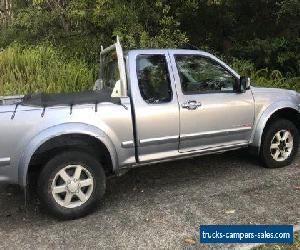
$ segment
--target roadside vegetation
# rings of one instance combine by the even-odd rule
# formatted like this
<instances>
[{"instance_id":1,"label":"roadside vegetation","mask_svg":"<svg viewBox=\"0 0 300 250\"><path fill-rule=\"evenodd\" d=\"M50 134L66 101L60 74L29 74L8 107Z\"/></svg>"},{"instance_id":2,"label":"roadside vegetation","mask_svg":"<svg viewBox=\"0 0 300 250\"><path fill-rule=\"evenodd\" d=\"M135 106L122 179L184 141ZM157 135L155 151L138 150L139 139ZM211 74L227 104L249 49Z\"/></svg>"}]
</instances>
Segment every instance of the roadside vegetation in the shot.
<instances>
[{"instance_id":1,"label":"roadside vegetation","mask_svg":"<svg viewBox=\"0 0 300 250\"><path fill-rule=\"evenodd\" d=\"M255 70L255 65L249 61L234 59L231 65L240 75L247 76L251 78L252 85L256 86L271 87L291 89L300 92L300 76L284 76L283 73L278 70L272 70L265 68L259 70Z\"/></svg>"},{"instance_id":2,"label":"roadside vegetation","mask_svg":"<svg viewBox=\"0 0 300 250\"><path fill-rule=\"evenodd\" d=\"M35 46L23 47L16 42L0 52L0 96L31 93L38 92L71 92L91 89L96 78L98 65L94 62L89 64L77 58L69 58L65 56L62 51L49 44L44 44ZM285 77L280 71L276 70L271 71L267 68L259 70L255 70L255 65L249 61L234 59L228 62L239 74L251 77L252 85L259 86L274 87L292 89L300 92L300 77Z\"/></svg>"},{"instance_id":3,"label":"roadside vegetation","mask_svg":"<svg viewBox=\"0 0 300 250\"><path fill-rule=\"evenodd\" d=\"M175 0L171 1L161 0L31 0L24 1L18 0L0 0L0 95L15 94L42 91L50 92L71 91L78 91L90 88L95 80L97 64L99 57L100 45L107 46L115 41L114 37L118 35L123 39L122 43L126 49L136 48L163 47L185 47L193 45L224 58L226 62L238 71L240 75L251 76L253 85L288 88L300 91L300 2L296 0L255 0L251 1L229 0Z\"/></svg>"},{"instance_id":4,"label":"roadside vegetation","mask_svg":"<svg viewBox=\"0 0 300 250\"><path fill-rule=\"evenodd\" d=\"M19 44L14 44L0 52L0 95L10 95L31 93L40 91L41 92L71 92L85 90L91 88L93 85L95 71L93 65L89 65L77 59L67 59L62 56L60 52L50 45L39 45L39 46L23 48Z\"/></svg>"}]
</instances>

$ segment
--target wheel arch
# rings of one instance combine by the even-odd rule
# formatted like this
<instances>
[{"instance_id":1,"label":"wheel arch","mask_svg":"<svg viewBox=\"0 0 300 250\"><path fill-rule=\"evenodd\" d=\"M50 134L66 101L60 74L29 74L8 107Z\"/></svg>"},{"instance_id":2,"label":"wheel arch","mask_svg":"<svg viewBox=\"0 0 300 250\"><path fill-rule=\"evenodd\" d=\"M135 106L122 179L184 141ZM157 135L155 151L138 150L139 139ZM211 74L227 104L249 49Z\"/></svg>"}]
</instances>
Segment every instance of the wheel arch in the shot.
<instances>
[{"instance_id":1,"label":"wheel arch","mask_svg":"<svg viewBox=\"0 0 300 250\"><path fill-rule=\"evenodd\" d=\"M259 119L258 119L253 132L250 145L256 148L258 153L260 152L260 148L262 140L264 133L268 127L275 119L282 118L287 119L293 122L297 127L300 133L300 115L298 107L296 104L289 102L279 102L270 106L261 114Z\"/></svg>"},{"instance_id":2,"label":"wheel arch","mask_svg":"<svg viewBox=\"0 0 300 250\"><path fill-rule=\"evenodd\" d=\"M40 152L53 152L56 150L63 149L67 150L77 148L83 149L86 152L85 147L92 143L91 147L95 146L96 148L106 150L106 153L109 154L110 165L108 168L113 172L117 170L118 166L118 162L117 153L114 145L108 135L98 128L91 125L76 123L70 123L68 124L64 124L48 128L42 131L28 142L24 151L19 161L18 168L19 184L24 188L28 183L28 174L30 169L33 165L32 163L36 160L35 156L38 156ZM83 145L79 145L80 141L84 143Z\"/></svg>"}]
</instances>

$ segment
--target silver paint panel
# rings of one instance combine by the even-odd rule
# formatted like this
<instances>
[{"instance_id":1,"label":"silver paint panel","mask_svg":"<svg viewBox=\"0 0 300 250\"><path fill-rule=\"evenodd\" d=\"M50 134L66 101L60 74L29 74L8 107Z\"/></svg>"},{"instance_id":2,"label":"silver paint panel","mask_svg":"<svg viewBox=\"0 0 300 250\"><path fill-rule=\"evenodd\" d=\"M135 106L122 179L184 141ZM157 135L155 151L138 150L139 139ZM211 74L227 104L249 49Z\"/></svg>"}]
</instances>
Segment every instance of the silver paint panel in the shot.
<instances>
[{"instance_id":1,"label":"silver paint panel","mask_svg":"<svg viewBox=\"0 0 300 250\"><path fill-rule=\"evenodd\" d=\"M195 52L191 51L170 51L172 67L174 70L174 74L179 104L180 104L180 144L179 146L180 152L199 150L203 147L208 147L212 145L222 145L225 143L234 143L234 141L250 141L251 130L247 129L235 129L242 127L252 128L255 116L254 101L251 90L249 90L244 93L217 93L201 94L185 95L182 91L179 74L176 66L175 55L197 55L208 58L226 68L232 75L238 79L239 75L228 66L215 57L207 53L199 51ZM202 104L198 108L191 110L183 108L181 105L191 101Z\"/></svg>"},{"instance_id":2,"label":"silver paint panel","mask_svg":"<svg viewBox=\"0 0 300 250\"><path fill-rule=\"evenodd\" d=\"M285 108L289 108L299 112L298 107L300 100L300 96L297 92L290 90L271 88L265 88L251 87L252 92L255 99L255 106L256 114L255 125L251 137L250 141L250 145L256 148L258 153L260 149L262 135L266 124L269 119L275 112Z\"/></svg>"},{"instance_id":3,"label":"silver paint panel","mask_svg":"<svg viewBox=\"0 0 300 250\"><path fill-rule=\"evenodd\" d=\"M167 50L137 50L128 52L128 66L130 82L130 91L133 102L136 125L136 132L138 145L138 158L140 162L149 161L156 159L158 154L162 154L166 157L170 151L177 150L178 152L179 134L179 110L175 85L170 62L169 55ZM136 57L139 55L150 55L161 55L165 57L168 64L168 69L170 73L171 86L173 94L171 102L160 104L149 104L144 101L139 90L136 71ZM171 140L167 139L171 137Z\"/></svg>"},{"instance_id":4,"label":"silver paint panel","mask_svg":"<svg viewBox=\"0 0 300 250\"><path fill-rule=\"evenodd\" d=\"M134 164L134 148L124 148L120 145L125 141L133 141L133 134L131 112L131 107L129 98L124 98L121 103L127 106L127 110L121 105L106 103L98 104L97 113L94 105L77 105L73 106L72 114L70 114L70 107L61 106L46 108L44 116L42 118L43 109L34 107L24 106L18 106L14 119L11 119L14 107L6 106L0 106L0 111L6 107L11 112L6 112L0 113L0 125L1 137L5 139L0 139L0 158L11 157L11 169L9 173L8 181L12 183L17 183L23 186L26 185L27 170L31 157L38 148L40 146L48 140L57 136L69 134L82 134L94 137L101 141L108 149L111 155L113 166L115 170L126 162L128 164ZM0 178L8 173L2 173L2 167L0 170Z\"/></svg>"}]
</instances>

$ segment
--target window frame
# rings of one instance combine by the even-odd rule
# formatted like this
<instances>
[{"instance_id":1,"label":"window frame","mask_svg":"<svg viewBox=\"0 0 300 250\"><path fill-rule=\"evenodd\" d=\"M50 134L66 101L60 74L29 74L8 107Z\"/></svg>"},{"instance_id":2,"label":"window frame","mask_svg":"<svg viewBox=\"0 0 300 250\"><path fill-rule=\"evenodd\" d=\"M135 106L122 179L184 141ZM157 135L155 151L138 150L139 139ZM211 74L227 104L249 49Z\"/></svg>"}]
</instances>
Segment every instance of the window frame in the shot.
<instances>
[{"instance_id":1,"label":"window frame","mask_svg":"<svg viewBox=\"0 0 300 250\"><path fill-rule=\"evenodd\" d=\"M167 55L164 53L140 53L135 56L135 62L136 62L135 66L135 70L137 85L138 91L139 89L139 94L144 103L145 103L148 105L155 105L153 106L159 105L163 105L172 103L174 99L174 91L172 86L171 73L169 69L169 65ZM159 56L163 57L165 61L165 65L167 73L168 81L169 85L169 89L171 90L170 96L170 100L166 102L153 103L147 102L144 98L140 88L138 74L138 61L139 57L143 57L142 56L146 57L155 56Z\"/></svg>"},{"instance_id":2,"label":"window frame","mask_svg":"<svg viewBox=\"0 0 300 250\"><path fill-rule=\"evenodd\" d=\"M218 61L211 57L207 55L200 54L180 53L174 53L173 56L177 72L179 80L180 80L180 87L181 93L185 96L197 95L214 94L230 94L239 92L237 90L239 78L235 75L224 65ZM209 61L211 61L216 64L222 68L232 76L235 80L235 84L232 91L212 91L193 93L188 93L183 90L181 78L179 72L180 72L179 69L176 56L182 56L199 57L207 59Z\"/></svg>"}]
</instances>

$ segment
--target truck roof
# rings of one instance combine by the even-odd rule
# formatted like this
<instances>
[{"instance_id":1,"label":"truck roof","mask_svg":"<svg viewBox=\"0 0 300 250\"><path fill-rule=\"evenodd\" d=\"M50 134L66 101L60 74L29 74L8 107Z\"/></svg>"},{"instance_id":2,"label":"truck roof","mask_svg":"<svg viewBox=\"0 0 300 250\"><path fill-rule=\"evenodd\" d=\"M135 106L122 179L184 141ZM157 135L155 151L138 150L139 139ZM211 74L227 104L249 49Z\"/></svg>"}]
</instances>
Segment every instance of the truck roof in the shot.
<instances>
[{"instance_id":1,"label":"truck roof","mask_svg":"<svg viewBox=\"0 0 300 250\"><path fill-rule=\"evenodd\" d=\"M160 49L156 48L146 48L144 49L137 49L125 50L124 53L126 55L132 53L137 53L150 52L148 51L159 53L171 52L177 54L175 53L181 54L179 53L190 54L197 54L197 52L201 53L205 53L210 54L202 50L190 49L185 49L163 48Z\"/></svg>"}]
</instances>

